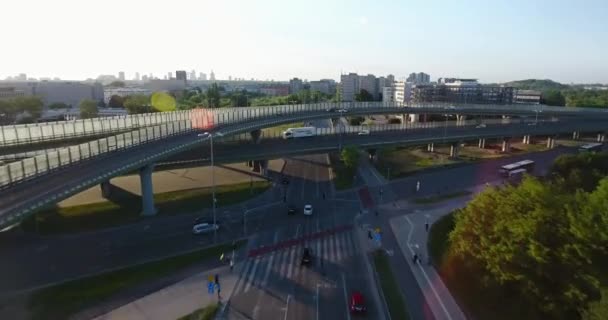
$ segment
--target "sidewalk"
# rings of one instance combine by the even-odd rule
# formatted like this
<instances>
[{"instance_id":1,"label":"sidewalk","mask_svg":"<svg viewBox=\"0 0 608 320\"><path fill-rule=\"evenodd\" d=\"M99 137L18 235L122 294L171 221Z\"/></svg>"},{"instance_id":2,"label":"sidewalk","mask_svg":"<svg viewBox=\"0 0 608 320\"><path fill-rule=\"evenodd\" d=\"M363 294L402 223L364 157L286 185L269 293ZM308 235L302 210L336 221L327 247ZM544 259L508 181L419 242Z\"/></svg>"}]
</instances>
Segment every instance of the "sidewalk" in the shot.
<instances>
[{"instance_id":1,"label":"sidewalk","mask_svg":"<svg viewBox=\"0 0 608 320\"><path fill-rule=\"evenodd\" d=\"M231 273L228 267L223 267L203 272L125 305L95 319L98 320L121 319L138 320L167 320L176 319L189 313L218 301L217 291L210 295L207 290L208 276L218 274L221 291L222 302L225 302L231 294L239 277L236 266Z\"/></svg>"},{"instance_id":2,"label":"sidewalk","mask_svg":"<svg viewBox=\"0 0 608 320\"><path fill-rule=\"evenodd\" d=\"M445 319L452 320L467 319L438 274L433 266L429 264L429 256L427 250L427 239L428 234L425 230L425 221L432 223L444 215L449 213L452 210L440 209L441 210L426 211L424 215L418 214L406 215L390 219L390 227L397 240L398 245L424 295L425 299L431 310L436 320ZM412 261L415 252L420 259L416 262Z\"/></svg>"}]
</instances>

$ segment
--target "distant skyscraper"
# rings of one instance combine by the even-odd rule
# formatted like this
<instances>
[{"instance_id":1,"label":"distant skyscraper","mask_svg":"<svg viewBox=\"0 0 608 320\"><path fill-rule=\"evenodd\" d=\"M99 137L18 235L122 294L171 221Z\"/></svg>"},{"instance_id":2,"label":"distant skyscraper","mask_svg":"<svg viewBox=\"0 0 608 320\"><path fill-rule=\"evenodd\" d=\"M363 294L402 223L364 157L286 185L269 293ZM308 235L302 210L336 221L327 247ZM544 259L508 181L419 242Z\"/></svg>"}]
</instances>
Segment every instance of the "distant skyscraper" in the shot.
<instances>
[{"instance_id":1,"label":"distant skyscraper","mask_svg":"<svg viewBox=\"0 0 608 320\"><path fill-rule=\"evenodd\" d=\"M355 101L355 96L359 91L359 76L355 73L350 73L346 75L341 75L340 87L340 91L341 101Z\"/></svg>"},{"instance_id":2,"label":"distant skyscraper","mask_svg":"<svg viewBox=\"0 0 608 320\"><path fill-rule=\"evenodd\" d=\"M377 81L375 76L371 74L369 74L365 76L359 76L359 91L365 90L374 98L372 99L377 99L378 97Z\"/></svg>"},{"instance_id":3,"label":"distant skyscraper","mask_svg":"<svg viewBox=\"0 0 608 320\"><path fill-rule=\"evenodd\" d=\"M196 74L195 70L192 70L190 73L190 80L197 80L196 78Z\"/></svg>"},{"instance_id":4,"label":"distant skyscraper","mask_svg":"<svg viewBox=\"0 0 608 320\"><path fill-rule=\"evenodd\" d=\"M230 81L232 81L232 76L229 76L228 79Z\"/></svg>"},{"instance_id":5,"label":"distant skyscraper","mask_svg":"<svg viewBox=\"0 0 608 320\"><path fill-rule=\"evenodd\" d=\"M122 70L121 72L120 70L119 75L118 77L120 81L124 81L125 79L125 74Z\"/></svg>"},{"instance_id":6,"label":"distant skyscraper","mask_svg":"<svg viewBox=\"0 0 608 320\"><path fill-rule=\"evenodd\" d=\"M204 73L200 72L199 75L198 81L199 80L203 80L203 81L207 80L207 75Z\"/></svg>"},{"instance_id":7,"label":"distant skyscraper","mask_svg":"<svg viewBox=\"0 0 608 320\"><path fill-rule=\"evenodd\" d=\"M303 90L303 82L301 79L297 78L294 78L289 81L289 93L292 94L298 93L299 91Z\"/></svg>"},{"instance_id":8,"label":"distant skyscraper","mask_svg":"<svg viewBox=\"0 0 608 320\"><path fill-rule=\"evenodd\" d=\"M15 77L15 80L20 81L26 81L27 79L27 77L25 73L20 73L19 75Z\"/></svg>"},{"instance_id":9,"label":"distant skyscraper","mask_svg":"<svg viewBox=\"0 0 608 320\"><path fill-rule=\"evenodd\" d=\"M167 74L167 78L165 79L170 80L173 78L172 73L173 72L168 72Z\"/></svg>"},{"instance_id":10,"label":"distant skyscraper","mask_svg":"<svg viewBox=\"0 0 608 320\"><path fill-rule=\"evenodd\" d=\"M176 80L180 80L187 81L187 75L186 71L182 70L177 70L175 74L176 76Z\"/></svg>"},{"instance_id":11,"label":"distant skyscraper","mask_svg":"<svg viewBox=\"0 0 608 320\"><path fill-rule=\"evenodd\" d=\"M147 75L143 75L141 80L144 82L147 82L148 80L148 76Z\"/></svg>"},{"instance_id":12,"label":"distant skyscraper","mask_svg":"<svg viewBox=\"0 0 608 320\"><path fill-rule=\"evenodd\" d=\"M429 83L430 81L430 75L427 74L422 72L418 72L420 73L412 73L408 76L407 81L412 83L419 84Z\"/></svg>"},{"instance_id":13,"label":"distant skyscraper","mask_svg":"<svg viewBox=\"0 0 608 320\"><path fill-rule=\"evenodd\" d=\"M137 73L136 71L134 80L139 81L140 79L140 75L138 71Z\"/></svg>"},{"instance_id":14,"label":"distant skyscraper","mask_svg":"<svg viewBox=\"0 0 608 320\"><path fill-rule=\"evenodd\" d=\"M217 80L215 79L215 75L213 71L213 69L210 74L210 79L208 80L213 81Z\"/></svg>"}]
</instances>

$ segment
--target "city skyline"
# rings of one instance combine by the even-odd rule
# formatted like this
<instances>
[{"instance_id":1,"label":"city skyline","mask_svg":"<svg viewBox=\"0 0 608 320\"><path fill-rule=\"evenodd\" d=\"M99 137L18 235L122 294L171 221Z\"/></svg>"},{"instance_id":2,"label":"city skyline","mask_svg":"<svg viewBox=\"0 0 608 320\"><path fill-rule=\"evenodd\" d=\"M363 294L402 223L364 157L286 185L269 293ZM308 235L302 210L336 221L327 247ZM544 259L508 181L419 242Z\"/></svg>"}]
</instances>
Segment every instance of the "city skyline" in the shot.
<instances>
[{"instance_id":1,"label":"city skyline","mask_svg":"<svg viewBox=\"0 0 608 320\"><path fill-rule=\"evenodd\" d=\"M102 74L125 72L127 80L137 71L143 75L152 73L161 78L169 70L215 70L217 80L230 77L285 80L295 77L312 80L328 78L338 80L341 73L356 72L360 74L395 74L398 78L421 71L431 74L434 81L439 77L479 78L481 82L501 82L533 78L550 79L564 83L608 83L608 61L601 58L608 46L602 39L608 34L608 24L601 15L608 9L608 4L602 1L587 1L584 5L563 1L519 1L488 3L480 0L463 3L430 3L383 1L379 3L326 2L316 1L285 4L279 1L248 2L244 1L202 2L177 1L166 6L147 6L110 0L103 6L95 8L97 16L111 16L119 6L122 12L144 17L139 23L146 27L135 36L119 36L129 32L122 23L109 24L91 23L87 14L92 9L84 4L61 0L52 3L36 2L37 10L33 10L31 1L7 3L7 11L14 13L0 21L0 27L8 29L28 19L45 25L44 30L26 23L20 32L8 34L5 43L20 43L18 49L4 52L5 57L0 64L0 79L24 73L33 78L54 77L70 80L82 80ZM115 34L110 42L100 42L98 35ZM223 25L215 32L206 32L215 25ZM41 47L63 49L40 51ZM148 23L151 21L166 21L170 23ZM24 38L38 39L28 43ZM73 28L84 24L88 28ZM119 51L114 48L134 48ZM179 22L170 17L179 17Z\"/></svg>"}]
</instances>

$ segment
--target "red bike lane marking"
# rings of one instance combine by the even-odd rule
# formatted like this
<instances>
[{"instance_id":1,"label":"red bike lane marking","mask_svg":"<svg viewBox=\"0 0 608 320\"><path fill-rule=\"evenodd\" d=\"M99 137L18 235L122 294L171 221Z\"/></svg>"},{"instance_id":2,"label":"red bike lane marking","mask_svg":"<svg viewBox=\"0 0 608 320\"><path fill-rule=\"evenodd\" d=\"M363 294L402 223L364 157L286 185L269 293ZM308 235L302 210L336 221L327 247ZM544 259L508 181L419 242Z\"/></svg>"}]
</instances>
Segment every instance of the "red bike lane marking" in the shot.
<instances>
[{"instance_id":1,"label":"red bike lane marking","mask_svg":"<svg viewBox=\"0 0 608 320\"><path fill-rule=\"evenodd\" d=\"M365 188L361 188L358 190L358 194L364 208L368 209L374 206L374 202L368 188L364 187Z\"/></svg>"}]
</instances>

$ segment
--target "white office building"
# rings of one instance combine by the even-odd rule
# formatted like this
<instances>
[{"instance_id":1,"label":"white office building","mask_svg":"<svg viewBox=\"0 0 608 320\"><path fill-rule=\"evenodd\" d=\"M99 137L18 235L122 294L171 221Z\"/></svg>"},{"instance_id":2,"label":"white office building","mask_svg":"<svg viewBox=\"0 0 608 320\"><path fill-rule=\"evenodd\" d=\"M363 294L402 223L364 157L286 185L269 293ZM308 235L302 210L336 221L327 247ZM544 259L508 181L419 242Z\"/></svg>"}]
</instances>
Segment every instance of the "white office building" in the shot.
<instances>
[{"instance_id":1,"label":"white office building","mask_svg":"<svg viewBox=\"0 0 608 320\"><path fill-rule=\"evenodd\" d=\"M340 82L340 91L341 101L350 102L355 101L355 95L359 93L359 76L355 73L350 73L345 75L341 75Z\"/></svg>"},{"instance_id":2,"label":"white office building","mask_svg":"<svg viewBox=\"0 0 608 320\"><path fill-rule=\"evenodd\" d=\"M369 93L370 93L373 98L373 99L377 99L378 95L377 80L375 76L371 74L369 74L365 76L359 76L359 91L364 90L365 90Z\"/></svg>"}]
</instances>

